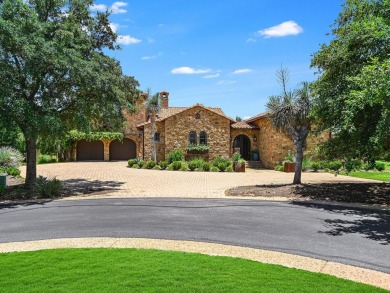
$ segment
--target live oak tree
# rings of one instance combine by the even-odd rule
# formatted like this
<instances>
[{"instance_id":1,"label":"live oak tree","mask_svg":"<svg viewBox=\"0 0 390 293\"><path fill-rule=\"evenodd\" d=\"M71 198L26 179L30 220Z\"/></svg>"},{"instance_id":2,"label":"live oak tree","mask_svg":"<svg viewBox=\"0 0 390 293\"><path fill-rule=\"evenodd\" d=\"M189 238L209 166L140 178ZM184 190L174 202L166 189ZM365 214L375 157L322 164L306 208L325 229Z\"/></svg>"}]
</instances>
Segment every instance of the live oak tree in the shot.
<instances>
[{"instance_id":1,"label":"live oak tree","mask_svg":"<svg viewBox=\"0 0 390 293\"><path fill-rule=\"evenodd\" d=\"M121 127L123 120L120 109L133 110L134 98L138 84L134 79L123 75L119 62L106 55L107 50L114 50L119 48L116 44L117 35L110 29L109 12L92 14L89 9L93 0L0 0L0 120L17 125L24 135L26 143L27 161L26 187L32 192L36 176L36 146L38 137L60 136L70 129L78 129L86 131L105 125L112 127Z\"/></svg>"},{"instance_id":2,"label":"live oak tree","mask_svg":"<svg viewBox=\"0 0 390 293\"><path fill-rule=\"evenodd\" d=\"M287 69L283 68L277 71L277 77L279 82L282 87L282 92L278 95L269 97L269 99L266 106L270 114L270 119L274 127L292 138L295 150L296 165L293 184L301 184L301 178L303 158L303 153L306 148L307 142L306 143L307 137L311 129L312 120L309 114L311 109L312 99L308 82L303 82L297 90L292 91L287 89L289 74Z\"/></svg>"},{"instance_id":3,"label":"live oak tree","mask_svg":"<svg viewBox=\"0 0 390 293\"><path fill-rule=\"evenodd\" d=\"M318 120L318 129L326 129L332 131L334 137L324 145L327 156L366 158L371 161L385 148L390 148L390 6L390 0L347 0L343 6L342 11L336 20L332 31L333 37L329 44L323 44L318 52L313 55L311 66L317 68L319 79L312 84L315 95L314 104L314 113Z\"/></svg>"}]
</instances>

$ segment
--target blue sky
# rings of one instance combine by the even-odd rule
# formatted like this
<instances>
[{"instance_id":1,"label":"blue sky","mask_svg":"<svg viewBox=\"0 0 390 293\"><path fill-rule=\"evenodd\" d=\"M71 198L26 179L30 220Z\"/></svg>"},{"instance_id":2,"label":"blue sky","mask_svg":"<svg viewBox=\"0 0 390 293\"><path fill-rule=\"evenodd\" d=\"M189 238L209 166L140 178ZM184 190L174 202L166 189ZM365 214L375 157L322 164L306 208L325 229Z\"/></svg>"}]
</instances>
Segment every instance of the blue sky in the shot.
<instances>
[{"instance_id":1,"label":"blue sky","mask_svg":"<svg viewBox=\"0 0 390 293\"><path fill-rule=\"evenodd\" d=\"M152 93L164 90L170 92L170 106L190 106L199 102L206 106L221 107L227 115L233 118L237 116L246 118L265 111L265 105L269 96L281 92L275 76L276 71L282 64L290 70L290 87L294 88L302 81L311 81L315 79L314 70L309 67L312 54L320 49L320 44L329 42L331 36L326 36L341 9L342 0L317 1L309 0L292 1L282 0L265 1L257 0L159 0L140 0L118 1L96 0L91 10L112 10L110 20L119 37L119 41L123 50L109 53L121 62L125 74L133 76L139 81L141 91L151 87Z\"/></svg>"}]
</instances>

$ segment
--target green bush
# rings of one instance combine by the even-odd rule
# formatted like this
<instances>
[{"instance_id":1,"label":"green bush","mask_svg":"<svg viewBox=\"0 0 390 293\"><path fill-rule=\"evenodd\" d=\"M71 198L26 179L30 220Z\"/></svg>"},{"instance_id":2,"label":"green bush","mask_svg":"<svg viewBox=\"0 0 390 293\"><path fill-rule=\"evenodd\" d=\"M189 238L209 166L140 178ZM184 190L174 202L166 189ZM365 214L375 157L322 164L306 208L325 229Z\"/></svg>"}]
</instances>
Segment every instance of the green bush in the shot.
<instances>
[{"instance_id":1,"label":"green bush","mask_svg":"<svg viewBox=\"0 0 390 293\"><path fill-rule=\"evenodd\" d=\"M209 150L209 146L208 145L200 144L202 145L195 144L191 144L187 146L187 151L192 151L205 152Z\"/></svg>"},{"instance_id":2,"label":"green bush","mask_svg":"<svg viewBox=\"0 0 390 293\"><path fill-rule=\"evenodd\" d=\"M308 170L309 169L311 165L311 161L310 158L306 157L305 157L302 162L302 171L304 171L304 172Z\"/></svg>"},{"instance_id":3,"label":"green bush","mask_svg":"<svg viewBox=\"0 0 390 293\"><path fill-rule=\"evenodd\" d=\"M134 163L136 164L133 164L131 168L133 168L138 169L139 167L138 163Z\"/></svg>"},{"instance_id":4,"label":"green bush","mask_svg":"<svg viewBox=\"0 0 390 293\"><path fill-rule=\"evenodd\" d=\"M282 165L276 165L275 167L275 171L284 171L284 166Z\"/></svg>"},{"instance_id":5,"label":"green bush","mask_svg":"<svg viewBox=\"0 0 390 293\"><path fill-rule=\"evenodd\" d=\"M19 168L24 158L22 154L17 150L13 148L8 146L3 146L5 147L0 147L0 167L6 167Z\"/></svg>"},{"instance_id":6,"label":"green bush","mask_svg":"<svg viewBox=\"0 0 390 293\"><path fill-rule=\"evenodd\" d=\"M226 172L234 172L233 168L234 167L230 166L226 168Z\"/></svg>"},{"instance_id":7,"label":"green bush","mask_svg":"<svg viewBox=\"0 0 390 293\"><path fill-rule=\"evenodd\" d=\"M179 170L182 166L181 161L176 161L172 162L168 167L168 170L175 171Z\"/></svg>"},{"instance_id":8,"label":"green bush","mask_svg":"<svg viewBox=\"0 0 390 293\"><path fill-rule=\"evenodd\" d=\"M219 171L218 167L214 166L212 166L210 170L212 172L219 172Z\"/></svg>"},{"instance_id":9,"label":"green bush","mask_svg":"<svg viewBox=\"0 0 390 293\"><path fill-rule=\"evenodd\" d=\"M174 150L169 153L168 156L168 163L170 164L176 161L182 161L183 159L183 155L182 150L178 149L179 150Z\"/></svg>"},{"instance_id":10,"label":"green bush","mask_svg":"<svg viewBox=\"0 0 390 293\"><path fill-rule=\"evenodd\" d=\"M329 169L335 171L337 171L342 167L342 163L338 160L335 160L328 163L328 165Z\"/></svg>"},{"instance_id":11,"label":"green bush","mask_svg":"<svg viewBox=\"0 0 390 293\"><path fill-rule=\"evenodd\" d=\"M19 169L11 167L7 167L9 168L5 168L7 169L5 170L8 175L13 176L19 176L21 172Z\"/></svg>"},{"instance_id":12,"label":"green bush","mask_svg":"<svg viewBox=\"0 0 390 293\"><path fill-rule=\"evenodd\" d=\"M139 162L138 160L138 164L137 162L139 168L143 168L144 164L145 166L145 161L141 160Z\"/></svg>"},{"instance_id":13,"label":"green bush","mask_svg":"<svg viewBox=\"0 0 390 293\"><path fill-rule=\"evenodd\" d=\"M229 162L219 162L217 166L220 171L223 172L229 167L230 167L230 166Z\"/></svg>"},{"instance_id":14,"label":"green bush","mask_svg":"<svg viewBox=\"0 0 390 293\"><path fill-rule=\"evenodd\" d=\"M238 153L234 153L232 156L232 160L235 162L237 162L241 157L242 156Z\"/></svg>"},{"instance_id":15,"label":"green bush","mask_svg":"<svg viewBox=\"0 0 390 293\"><path fill-rule=\"evenodd\" d=\"M132 159L128 160L128 167L132 167L134 165L138 163L139 162L135 159Z\"/></svg>"},{"instance_id":16,"label":"green bush","mask_svg":"<svg viewBox=\"0 0 390 293\"><path fill-rule=\"evenodd\" d=\"M37 196L39 198L51 198L58 197L61 193L63 189L63 186L61 181L55 178L49 179L47 177L39 176L36 179L34 188L34 192Z\"/></svg>"},{"instance_id":17,"label":"green bush","mask_svg":"<svg viewBox=\"0 0 390 293\"><path fill-rule=\"evenodd\" d=\"M347 159L345 162L344 166L346 170L348 173L354 170L359 170L361 167L361 161L356 159Z\"/></svg>"},{"instance_id":18,"label":"green bush","mask_svg":"<svg viewBox=\"0 0 390 293\"><path fill-rule=\"evenodd\" d=\"M151 169L155 167L156 165L156 163L152 160L150 160L145 163L145 167L148 169Z\"/></svg>"},{"instance_id":19,"label":"green bush","mask_svg":"<svg viewBox=\"0 0 390 293\"><path fill-rule=\"evenodd\" d=\"M51 158L53 157L49 155L39 155L37 162L37 164L44 164L49 163L56 162L56 160Z\"/></svg>"},{"instance_id":20,"label":"green bush","mask_svg":"<svg viewBox=\"0 0 390 293\"><path fill-rule=\"evenodd\" d=\"M161 170L165 170L168 166L169 165L167 161L161 161L160 160L159 165L161 169Z\"/></svg>"},{"instance_id":21,"label":"green bush","mask_svg":"<svg viewBox=\"0 0 390 293\"><path fill-rule=\"evenodd\" d=\"M319 169L326 170L324 169L329 169L329 162L325 161L320 161L319 164Z\"/></svg>"},{"instance_id":22,"label":"green bush","mask_svg":"<svg viewBox=\"0 0 390 293\"><path fill-rule=\"evenodd\" d=\"M186 162L180 162L181 164L180 171L187 171L188 170L188 166Z\"/></svg>"},{"instance_id":23,"label":"green bush","mask_svg":"<svg viewBox=\"0 0 390 293\"><path fill-rule=\"evenodd\" d=\"M320 169L320 163L318 162L312 162L311 165L312 170L316 172Z\"/></svg>"},{"instance_id":24,"label":"green bush","mask_svg":"<svg viewBox=\"0 0 390 293\"><path fill-rule=\"evenodd\" d=\"M376 162L375 165L375 169L377 169L379 171L384 171L385 169L385 163L381 162Z\"/></svg>"},{"instance_id":25,"label":"green bush","mask_svg":"<svg viewBox=\"0 0 390 293\"><path fill-rule=\"evenodd\" d=\"M159 165L155 165L153 168L153 170L161 170L160 166Z\"/></svg>"},{"instance_id":26,"label":"green bush","mask_svg":"<svg viewBox=\"0 0 390 293\"><path fill-rule=\"evenodd\" d=\"M211 164L208 162L204 162L202 166L203 171L210 171L211 167Z\"/></svg>"},{"instance_id":27,"label":"green bush","mask_svg":"<svg viewBox=\"0 0 390 293\"><path fill-rule=\"evenodd\" d=\"M204 163L205 163L203 159L195 159L191 160L188 164L188 168L192 171L194 171L196 169L201 169Z\"/></svg>"},{"instance_id":28,"label":"green bush","mask_svg":"<svg viewBox=\"0 0 390 293\"><path fill-rule=\"evenodd\" d=\"M219 164L222 163L226 165L226 166L225 170L228 166L232 165L232 161L228 158L227 157L217 156L218 157L214 158L213 162L213 166L218 167L219 169Z\"/></svg>"}]
</instances>

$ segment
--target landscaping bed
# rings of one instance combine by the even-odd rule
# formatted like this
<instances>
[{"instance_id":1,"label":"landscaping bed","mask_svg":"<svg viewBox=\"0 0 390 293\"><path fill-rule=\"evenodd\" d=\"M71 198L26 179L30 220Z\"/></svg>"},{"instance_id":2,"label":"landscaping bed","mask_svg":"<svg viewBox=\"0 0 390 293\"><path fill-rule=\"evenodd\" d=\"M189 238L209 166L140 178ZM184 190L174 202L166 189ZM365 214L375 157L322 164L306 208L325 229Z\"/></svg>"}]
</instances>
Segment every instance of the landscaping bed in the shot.
<instances>
[{"instance_id":1,"label":"landscaping bed","mask_svg":"<svg viewBox=\"0 0 390 293\"><path fill-rule=\"evenodd\" d=\"M225 191L226 196L240 196L263 197L269 198L276 197L284 197L292 200L301 199L305 199L327 201L332 201L348 203L357 203L374 205L378 205L386 207L390 207L390 183L359 183L361 182L353 183L344 182L342 183L324 183L302 184L298 185L286 184L257 185L253 186L242 186L231 188Z\"/></svg>"}]
</instances>

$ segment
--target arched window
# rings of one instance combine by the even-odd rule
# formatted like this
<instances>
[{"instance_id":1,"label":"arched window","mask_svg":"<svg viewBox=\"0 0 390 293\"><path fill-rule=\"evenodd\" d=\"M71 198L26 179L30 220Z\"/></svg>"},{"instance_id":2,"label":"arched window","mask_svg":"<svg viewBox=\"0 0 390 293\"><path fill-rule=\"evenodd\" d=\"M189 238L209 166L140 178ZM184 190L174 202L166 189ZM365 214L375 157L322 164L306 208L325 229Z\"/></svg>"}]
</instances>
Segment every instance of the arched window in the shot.
<instances>
[{"instance_id":1,"label":"arched window","mask_svg":"<svg viewBox=\"0 0 390 293\"><path fill-rule=\"evenodd\" d=\"M199 144L202 145L207 145L207 135L205 131L201 131L199 135Z\"/></svg>"},{"instance_id":2,"label":"arched window","mask_svg":"<svg viewBox=\"0 0 390 293\"><path fill-rule=\"evenodd\" d=\"M195 131L191 131L189 134L189 144L197 144L196 136L196 132Z\"/></svg>"}]
</instances>

